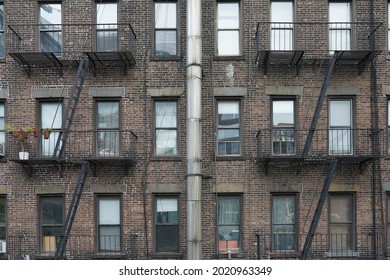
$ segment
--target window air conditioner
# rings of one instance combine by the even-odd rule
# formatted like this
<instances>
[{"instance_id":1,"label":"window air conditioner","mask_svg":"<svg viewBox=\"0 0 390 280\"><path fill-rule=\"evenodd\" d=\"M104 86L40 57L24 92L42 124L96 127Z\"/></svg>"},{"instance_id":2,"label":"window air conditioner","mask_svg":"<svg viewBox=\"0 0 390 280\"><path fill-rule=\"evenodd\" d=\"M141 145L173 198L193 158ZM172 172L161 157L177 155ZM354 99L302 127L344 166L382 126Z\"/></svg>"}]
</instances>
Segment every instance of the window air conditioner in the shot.
<instances>
[{"instance_id":1,"label":"window air conditioner","mask_svg":"<svg viewBox=\"0 0 390 280\"><path fill-rule=\"evenodd\" d=\"M6 241L0 241L0 253L6 253Z\"/></svg>"},{"instance_id":2,"label":"window air conditioner","mask_svg":"<svg viewBox=\"0 0 390 280\"><path fill-rule=\"evenodd\" d=\"M0 156L4 156L5 154L5 148L4 144L1 144L0 142Z\"/></svg>"}]
</instances>

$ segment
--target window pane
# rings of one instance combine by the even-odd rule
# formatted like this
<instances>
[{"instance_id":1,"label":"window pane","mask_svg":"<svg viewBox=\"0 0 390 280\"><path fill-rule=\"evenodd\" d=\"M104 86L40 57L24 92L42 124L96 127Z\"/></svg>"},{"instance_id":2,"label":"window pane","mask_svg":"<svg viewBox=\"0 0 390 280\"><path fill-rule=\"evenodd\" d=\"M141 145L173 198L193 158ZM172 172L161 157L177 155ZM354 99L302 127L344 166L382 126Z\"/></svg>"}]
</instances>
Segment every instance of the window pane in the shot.
<instances>
[{"instance_id":1,"label":"window pane","mask_svg":"<svg viewBox=\"0 0 390 280\"><path fill-rule=\"evenodd\" d=\"M164 29L171 28L176 28L176 3L155 3L155 27L158 28Z\"/></svg>"},{"instance_id":2,"label":"window pane","mask_svg":"<svg viewBox=\"0 0 390 280\"><path fill-rule=\"evenodd\" d=\"M352 130L350 129L330 129L329 132L329 136L330 154L337 155L335 154L344 155L352 154L353 150L351 149L353 148L352 143Z\"/></svg>"},{"instance_id":3,"label":"window pane","mask_svg":"<svg viewBox=\"0 0 390 280\"><path fill-rule=\"evenodd\" d=\"M239 105L239 101L219 101L218 104L218 127L221 128L238 128L240 123Z\"/></svg>"},{"instance_id":4,"label":"window pane","mask_svg":"<svg viewBox=\"0 0 390 280\"><path fill-rule=\"evenodd\" d=\"M239 45L239 31L233 30L222 30L224 31L219 30L218 33L218 54L221 55L238 55L240 54Z\"/></svg>"},{"instance_id":5,"label":"window pane","mask_svg":"<svg viewBox=\"0 0 390 280\"><path fill-rule=\"evenodd\" d=\"M330 2L329 5L329 22L351 22L351 3L349 2Z\"/></svg>"},{"instance_id":6,"label":"window pane","mask_svg":"<svg viewBox=\"0 0 390 280\"><path fill-rule=\"evenodd\" d=\"M177 126L177 103L172 101L168 102L158 101L159 102L155 102L155 108L156 122L155 124L156 128L176 128Z\"/></svg>"},{"instance_id":7,"label":"window pane","mask_svg":"<svg viewBox=\"0 0 390 280\"><path fill-rule=\"evenodd\" d=\"M287 225L295 224L295 196L273 196L273 208L272 210L273 224L289 224ZM286 227L283 226L279 227L280 231L285 232L284 228ZM274 228L273 232L278 231L277 228Z\"/></svg>"},{"instance_id":8,"label":"window pane","mask_svg":"<svg viewBox=\"0 0 390 280\"><path fill-rule=\"evenodd\" d=\"M352 225L348 224L349 225L337 224L332 224L330 227L331 236L330 237L330 248L332 251L343 250L351 250L353 249L352 242L353 238L352 233Z\"/></svg>"},{"instance_id":9,"label":"window pane","mask_svg":"<svg viewBox=\"0 0 390 280\"><path fill-rule=\"evenodd\" d=\"M0 57L4 57L5 55L4 40L4 33L2 32L0 32Z\"/></svg>"},{"instance_id":10,"label":"window pane","mask_svg":"<svg viewBox=\"0 0 390 280\"><path fill-rule=\"evenodd\" d=\"M109 30L111 31L97 31L97 51L117 51L118 49L118 31L114 30Z\"/></svg>"},{"instance_id":11,"label":"window pane","mask_svg":"<svg viewBox=\"0 0 390 280\"><path fill-rule=\"evenodd\" d=\"M239 240L240 233L239 230L240 229L239 225L227 226L221 226L221 224L218 228L219 240Z\"/></svg>"},{"instance_id":12,"label":"window pane","mask_svg":"<svg viewBox=\"0 0 390 280\"><path fill-rule=\"evenodd\" d=\"M157 31L156 32L156 36L155 41L156 39L156 44L155 49L156 55L175 55L177 54L176 43L176 31L170 30L159 30Z\"/></svg>"},{"instance_id":13,"label":"window pane","mask_svg":"<svg viewBox=\"0 0 390 280\"><path fill-rule=\"evenodd\" d=\"M179 250L179 233L178 226L176 225L157 225L156 228L156 251L159 252L175 252Z\"/></svg>"},{"instance_id":14,"label":"window pane","mask_svg":"<svg viewBox=\"0 0 390 280\"><path fill-rule=\"evenodd\" d=\"M339 126L348 127L352 127L352 100L331 100L330 103L330 125L331 127L336 126L341 127Z\"/></svg>"},{"instance_id":15,"label":"window pane","mask_svg":"<svg viewBox=\"0 0 390 280\"><path fill-rule=\"evenodd\" d=\"M53 4L41 4L40 7L40 24L61 24L61 4L55 4L51 3Z\"/></svg>"},{"instance_id":16,"label":"window pane","mask_svg":"<svg viewBox=\"0 0 390 280\"><path fill-rule=\"evenodd\" d=\"M4 6L1 2L0 4L0 31L3 31L4 29Z\"/></svg>"},{"instance_id":17,"label":"window pane","mask_svg":"<svg viewBox=\"0 0 390 280\"><path fill-rule=\"evenodd\" d=\"M218 220L219 224L239 224L240 222L240 197L229 197L225 196L227 197L218 197Z\"/></svg>"},{"instance_id":18,"label":"window pane","mask_svg":"<svg viewBox=\"0 0 390 280\"><path fill-rule=\"evenodd\" d=\"M271 4L271 22L293 22L293 2L291 1L272 1Z\"/></svg>"},{"instance_id":19,"label":"window pane","mask_svg":"<svg viewBox=\"0 0 390 280\"><path fill-rule=\"evenodd\" d=\"M175 130L156 130L156 154L159 155L175 155L178 153L177 148L177 131Z\"/></svg>"},{"instance_id":20,"label":"window pane","mask_svg":"<svg viewBox=\"0 0 390 280\"><path fill-rule=\"evenodd\" d=\"M98 102L97 107L98 105L98 128L119 128L119 102Z\"/></svg>"},{"instance_id":21,"label":"window pane","mask_svg":"<svg viewBox=\"0 0 390 280\"><path fill-rule=\"evenodd\" d=\"M6 236L6 200L4 197L0 197L0 240L5 240Z\"/></svg>"},{"instance_id":22,"label":"window pane","mask_svg":"<svg viewBox=\"0 0 390 280\"><path fill-rule=\"evenodd\" d=\"M227 4L225 3L221 4L222 3L218 4L218 29L238 29L239 27L239 4L237 3L231 3Z\"/></svg>"},{"instance_id":23,"label":"window pane","mask_svg":"<svg viewBox=\"0 0 390 280\"><path fill-rule=\"evenodd\" d=\"M156 211L157 209L156 218L156 223L160 224L169 223L178 223L178 199L176 198L157 198L156 201Z\"/></svg>"},{"instance_id":24,"label":"window pane","mask_svg":"<svg viewBox=\"0 0 390 280\"><path fill-rule=\"evenodd\" d=\"M54 102L42 102L41 105L41 128L47 128L60 129L62 126L62 103Z\"/></svg>"},{"instance_id":25,"label":"window pane","mask_svg":"<svg viewBox=\"0 0 390 280\"><path fill-rule=\"evenodd\" d=\"M42 198L41 201L41 205L42 225L62 225L63 223L64 214L63 211L64 211L63 198L59 197L52 197L48 198Z\"/></svg>"},{"instance_id":26,"label":"window pane","mask_svg":"<svg viewBox=\"0 0 390 280\"><path fill-rule=\"evenodd\" d=\"M98 155L104 157L114 157L119 156L120 152L120 135L119 131L99 131L98 134Z\"/></svg>"},{"instance_id":27,"label":"window pane","mask_svg":"<svg viewBox=\"0 0 390 280\"><path fill-rule=\"evenodd\" d=\"M353 216L352 211L352 206L353 208L352 201L352 196L348 195L347 196L339 195L333 195L335 196L331 196L330 203L330 219L331 223L336 223L345 222L352 223Z\"/></svg>"},{"instance_id":28,"label":"window pane","mask_svg":"<svg viewBox=\"0 0 390 280\"><path fill-rule=\"evenodd\" d=\"M273 106L272 110L273 114L273 126L276 127L294 127L295 120L294 115L294 101L290 100L275 100L272 102Z\"/></svg>"},{"instance_id":29,"label":"window pane","mask_svg":"<svg viewBox=\"0 0 390 280\"><path fill-rule=\"evenodd\" d=\"M97 24L117 23L117 3L97 3L96 7L97 17Z\"/></svg>"},{"instance_id":30,"label":"window pane","mask_svg":"<svg viewBox=\"0 0 390 280\"><path fill-rule=\"evenodd\" d=\"M120 226L100 226L99 229L99 239L100 251L120 251L121 249L121 241L120 230Z\"/></svg>"},{"instance_id":31,"label":"window pane","mask_svg":"<svg viewBox=\"0 0 390 280\"><path fill-rule=\"evenodd\" d=\"M116 225L120 224L120 202L119 198L100 198L99 201L99 225Z\"/></svg>"}]
</instances>

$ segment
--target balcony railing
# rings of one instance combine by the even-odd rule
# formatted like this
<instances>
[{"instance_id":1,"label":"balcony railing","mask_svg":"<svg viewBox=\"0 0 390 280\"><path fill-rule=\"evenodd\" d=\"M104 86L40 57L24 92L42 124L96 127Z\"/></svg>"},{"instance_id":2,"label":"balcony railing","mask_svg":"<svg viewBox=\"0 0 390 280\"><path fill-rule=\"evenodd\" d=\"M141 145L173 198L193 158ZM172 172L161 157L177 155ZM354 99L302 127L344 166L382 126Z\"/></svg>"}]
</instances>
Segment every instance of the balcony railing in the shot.
<instances>
[{"instance_id":1,"label":"balcony railing","mask_svg":"<svg viewBox=\"0 0 390 280\"><path fill-rule=\"evenodd\" d=\"M366 233L364 234L315 234L313 238L312 244L308 255L310 259L322 260L323 259L384 259L386 249L384 236L380 234L374 234ZM258 259L299 259L301 256L303 245L307 236L304 234L257 234L257 249Z\"/></svg>"},{"instance_id":2,"label":"balcony railing","mask_svg":"<svg viewBox=\"0 0 390 280\"><path fill-rule=\"evenodd\" d=\"M54 151L61 131L52 130L49 139L45 139L41 133L37 138L31 133L24 142L25 151L29 153L28 161L40 161L45 162L50 160L69 161L81 161L90 159L97 160L127 160L131 161L135 160L136 154L136 147L137 137L132 131L126 130L120 130L76 131L72 131L68 132L67 142L65 146L63 158L53 158ZM7 156L12 160L19 160L19 153L22 149L18 139L11 134L8 137L9 148L7 150Z\"/></svg>"},{"instance_id":3,"label":"balcony railing","mask_svg":"<svg viewBox=\"0 0 390 280\"><path fill-rule=\"evenodd\" d=\"M363 160L383 156L386 150L385 148L387 144L385 134L383 130L374 132L370 129L317 129L314 134L308 155L305 159L317 160L321 160L333 158L353 158ZM271 159L298 159L303 158L303 152L306 140L310 130L281 128L279 129L268 129L260 130L257 135L257 156L259 161L263 161ZM372 140L376 143L374 147Z\"/></svg>"}]
</instances>

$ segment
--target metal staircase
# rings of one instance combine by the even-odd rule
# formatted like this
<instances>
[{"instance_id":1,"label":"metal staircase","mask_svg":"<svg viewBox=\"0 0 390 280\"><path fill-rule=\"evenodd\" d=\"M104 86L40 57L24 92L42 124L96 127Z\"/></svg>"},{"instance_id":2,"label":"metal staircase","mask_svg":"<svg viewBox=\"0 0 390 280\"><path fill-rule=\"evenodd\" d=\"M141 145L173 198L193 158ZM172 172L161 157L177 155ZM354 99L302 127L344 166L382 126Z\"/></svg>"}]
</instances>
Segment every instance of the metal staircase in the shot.
<instances>
[{"instance_id":1,"label":"metal staircase","mask_svg":"<svg viewBox=\"0 0 390 280\"><path fill-rule=\"evenodd\" d=\"M65 113L65 117L62 123L62 127L57 140L53 155L53 158L60 158L63 156L68 136L72 123L81 91L84 81L87 77L89 69L89 60L87 56L83 56L80 61L77 72L70 94L68 102Z\"/></svg>"},{"instance_id":2,"label":"metal staircase","mask_svg":"<svg viewBox=\"0 0 390 280\"><path fill-rule=\"evenodd\" d=\"M83 190L88 175L89 169L89 162L85 161L82 166L75 189L73 194L71 203L69 207L65 222L62 231L59 242L57 243L57 247L55 255L55 259L62 259L63 257L69 236L78 207Z\"/></svg>"}]
</instances>

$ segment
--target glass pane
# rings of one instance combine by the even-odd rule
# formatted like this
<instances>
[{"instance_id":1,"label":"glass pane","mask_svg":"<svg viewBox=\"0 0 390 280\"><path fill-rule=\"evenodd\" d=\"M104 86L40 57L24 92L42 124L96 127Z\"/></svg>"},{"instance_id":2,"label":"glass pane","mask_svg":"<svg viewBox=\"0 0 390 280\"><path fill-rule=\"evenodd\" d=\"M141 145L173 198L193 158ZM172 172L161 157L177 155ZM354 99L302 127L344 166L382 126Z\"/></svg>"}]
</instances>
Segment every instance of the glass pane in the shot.
<instances>
[{"instance_id":1,"label":"glass pane","mask_svg":"<svg viewBox=\"0 0 390 280\"><path fill-rule=\"evenodd\" d=\"M41 31L40 36L41 34L41 51L46 52L52 52L56 54L57 55L59 55L61 51L62 33L63 32L57 31Z\"/></svg>"},{"instance_id":2,"label":"glass pane","mask_svg":"<svg viewBox=\"0 0 390 280\"><path fill-rule=\"evenodd\" d=\"M239 29L239 3L219 3L218 6L218 29Z\"/></svg>"},{"instance_id":3,"label":"glass pane","mask_svg":"<svg viewBox=\"0 0 390 280\"><path fill-rule=\"evenodd\" d=\"M99 247L100 251L120 251L121 249L121 241L120 230L120 226L100 226L99 229Z\"/></svg>"},{"instance_id":4,"label":"glass pane","mask_svg":"<svg viewBox=\"0 0 390 280\"><path fill-rule=\"evenodd\" d=\"M176 101L172 101L168 102L158 101L159 102L155 102L155 120L156 118L155 124L156 128L176 128L177 126L177 103Z\"/></svg>"},{"instance_id":5,"label":"glass pane","mask_svg":"<svg viewBox=\"0 0 390 280\"><path fill-rule=\"evenodd\" d=\"M109 30L111 31L97 31L97 51L103 51L101 52L110 51L117 51L118 49L118 31L114 30Z\"/></svg>"},{"instance_id":6,"label":"glass pane","mask_svg":"<svg viewBox=\"0 0 390 280\"><path fill-rule=\"evenodd\" d=\"M176 43L176 31L169 30L157 30L155 36L156 36L155 41L155 55L159 56L160 55L164 56L165 55L175 55L177 54Z\"/></svg>"},{"instance_id":7,"label":"glass pane","mask_svg":"<svg viewBox=\"0 0 390 280\"><path fill-rule=\"evenodd\" d=\"M225 196L227 197L218 197L218 222L220 225L223 224L239 224L240 222L240 197L236 197L232 196L231 197Z\"/></svg>"},{"instance_id":8,"label":"glass pane","mask_svg":"<svg viewBox=\"0 0 390 280\"><path fill-rule=\"evenodd\" d=\"M293 22L293 2L291 1L272 1L271 4L271 22Z\"/></svg>"},{"instance_id":9,"label":"glass pane","mask_svg":"<svg viewBox=\"0 0 390 280\"><path fill-rule=\"evenodd\" d=\"M156 130L156 155L165 155L169 156L170 155L175 155L178 153L177 148L177 131L175 130Z\"/></svg>"},{"instance_id":10,"label":"glass pane","mask_svg":"<svg viewBox=\"0 0 390 280\"><path fill-rule=\"evenodd\" d=\"M52 4L41 4L40 7L40 24L61 24L61 4L56 4L50 3Z\"/></svg>"},{"instance_id":11,"label":"glass pane","mask_svg":"<svg viewBox=\"0 0 390 280\"><path fill-rule=\"evenodd\" d=\"M273 109L272 107L273 117L273 126L276 127L294 127L295 120L294 117L294 101L292 100L274 100L272 103Z\"/></svg>"},{"instance_id":12,"label":"glass pane","mask_svg":"<svg viewBox=\"0 0 390 280\"><path fill-rule=\"evenodd\" d=\"M329 33L329 37L330 43L329 41L330 46L330 50L350 50L351 48L350 37L351 39L351 30L330 30Z\"/></svg>"},{"instance_id":13,"label":"glass pane","mask_svg":"<svg viewBox=\"0 0 390 280\"><path fill-rule=\"evenodd\" d=\"M330 127L338 126L339 127L345 127L352 128L352 100L331 100L330 103Z\"/></svg>"},{"instance_id":14,"label":"glass pane","mask_svg":"<svg viewBox=\"0 0 390 280\"><path fill-rule=\"evenodd\" d=\"M352 195L333 195L331 196L330 197L330 222L333 223L347 223L352 223L353 219L353 199Z\"/></svg>"},{"instance_id":15,"label":"glass pane","mask_svg":"<svg viewBox=\"0 0 390 280\"><path fill-rule=\"evenodd\" d=\"M96 5L97 19L96 18L97 24L99 24L117 23L117 3L97 3Z\"/></svg>"},{"instance_id":16,"label":"glass pane","mask_svg":"<svg viewBox=\"0 0 390 280\"><path fill-rule=\"evenodd\" d=\"M218 155L239 155L240 153L240 143L238 142L218 142Z\"/></svg>"},{"instance_id":17,"label":"glass pane","mask_svg":"<svg viewBox=\"0 0 390 280\"><path fill-rule=\"evenodd\" d=\"M45 102L41 103L41 128L47 128L60 129L62 126L62 103L54 102L48 102L44 103Z\"/></svg>"},{"instance_id":18,"label":"glass pane","mask_svg":"<svg viewBox=\"0 0 390 280\"><path fill-rule=\"evenodd\" d=\"M239 130L237 129L219 129L218 132L218 142L233 141L239 141Z\"/></svg>"},{"instance_id":19,"label":"glass pane","mask_svg":"<svg viewBox=\"0 0 390 280\"><path fill-rule=\"evenodd\" d=\"M277 234L272 234L272 249L275 250L295 250L295 234L287 233L279 233Z\"/></svg>"},{"instance_id":20,"label":"glass pane","mask_svg":"<svg viewBox=\"0 0 390 280\"><path fill-rule=\"evenodd\" d=\"M387 198L387 221L390 225L390 195L388 195Z\"/></svg>"},{"instance_id":21,"label":"glass pane","mask_svg":"<svg viewBox=\"0 0 390 280\"><path fill-rule=\"evenodd\" d=\"M163 29L172 28L176 28L176 3L155 3L155 28Z\"/></svg>"},{"instance_id":22,"label":"glass pane","mask_svg":"<svg viewBox=\"0 0 390 280\"><path fill-rule=\"evenodd\" d=\"M99 131L98 134L98 155L104 157L114 157L119 156L120 152L120 135L119 131Z\"/></svg>"},{"instance_id":23,"label":"glass pane","mask_svg":"<svg viewBox=\"0 0 390 280\"><path fill-rule=\"evenodd\" d=\"M351 22L351 3L349 2L329 2L329 22Z\"/></svg>"},{"instance_id":24,"label":"glass pane","mask_svg":"<svg viewBox=\"0 0 390 280\"><path fill-rule=\"evenodd\" d=\"M238 101L221 101L219 102L218 103L218 128L238 128L240 125L239 103Z\"/></svg>"},{"instance_id":25,"label":"glass pane","mask_svg":"<svg viewBox=\"0 0 390 280\"><path fill-rule=\"evenodd\" d=\"M273 196L272 198L273 202L272 207L272 216L274 228L273 227L273 232L279 232L279 231L276 225L285 224L291 225L295 224L295 196ZM285 226L281 226L279 229L283 232L285 232ZM289 230L293 230L293 225L291 229L289 226Z\"/></svg>"},{"instance_id":26,"label":"glass pane","mask_svg":"<svg viewBox=\"0 0 390 280\"><path fill-rule=\"evenodd\" d=\"M227 56L232 55L230 56L238 55L240 54L239 39L239 31L234 30L230 30L224 31L219 30L218 33L218 54L221 55Z\"/></svg>"},{"instance_id":27,"label":"glass pane","mask_svg":"<svg viewBox=\"0 0 390 280\"><path fill-rule=\"evenodd\" d=\"M1 104L0 102L0 117L4 117L4 104Z\"/></svg>"},{"instance_id":28,"label":"glass pane","mask_svg":"<svg viewBox=\"0 0 390 280\"><path fill-rule=\"evenodd\" d=\"M41 138L41 146L42 156L53 156L54 152L57 142L60 132L56 131L52 131L54 132L51 132L49 138L47 139L46 140L42 134ZM61 147L62 141L60 145L59 147Z\"/></svg>"},{"instance_id":29,"label":"glass pane","mask_svg":"<svg viewBox=\"0 0 390 280\"><path fill-rule=\"evenodd\" d=\"M6 230L4 226L0 225L0 240L5 240L6 238Z\"/></svg>"},{"instance_id":30,"label":"glass pane","mask_svg":"<svg viewBox=\"0 0 390 280\"><path fill-rule=\"evenodd\" d=\"M159 252L175 252L179 250L179 233L178 226L176 225L157 225L156 228L156 251Z\"/></svg>"},{"instance_id":31,"label":"glass pane","mask_svg":"<svg viewBox=\"0 0 390 280\"><path fill-rule=\"evenodd\" d=\"M272 29L271 32L271 50L292 50L293 48L293 31L290 27L285 29Z\"/></svg>"},{"instance_id":32,"label":"glass pane","mask_svg":"<svg viewBox=\"0 0 390 280\"><path fill-rule=\"evenodd\" d=\"M156 211L157 209L156 216L156 223L160 224L167 223L178 223L178 199L176 198L157 198L156 201Z\"/></svg>"},{"instance_id":33,"label":"glass pane","mask_svg":"<svg viewBox=\"0 0 390 280\"><path fill-rule=\"evenodd\" d=\"M64 213L63 211L64 206L64 202L62 197L51 197L49 198L42 198L41 201L41 205L42 225L62 225L63 223L63 217Z\"/></svg>"},{"instance_id":34,"label":"glass pane","mask_svg":"<svg viewBox=\"0 0 390 280\"><path fill-rule=\"evenodd\" d=\"M353 153L352 138L352 130L350 129L330 129L329 134L329 136L330 154L335 155L337 154L342 155L348 155Z\"/></svg>"},{"instance_id":35,"label":"glass pane","mask_svg":"<svg viewBox=\"0 0 390 280\"><path fill-rule=\"evenodd\" d=\"M5 205L6 205L5 203L6 201L4 197L0 197L0 227L4 227L5 225L5 213L6 209Z\"/></svg>"},{"instance_id":36,"label":"glass pane","mask_svg":"<svg viewBox=\"0 0 390 280\"><path fill-rule=\"evenodd\" d=\"M0 57L4 57L5 56L4 41L4 33L2 32L0 32Z\"/></svg>"},{"instance_id":37,"label":"glass pane","mask_svg":"<svg viewBox=\"0 0 390 280\"><path fill-rule=\"evenodd\" d=\"M97 106L98 116L98 129L105 128L119 128L119 102L98 102Z\"/></svg>"},{"instance_id":38,"label":"glass pane","mask_svg":"<svg viewBox=\"0 0 390 280\"><path fill-rule=\"evenodd\" d=\"M340 251L351 250L353 249L352 242L353 238L352 233L352 225L333 224L331 225L330 226L330 249L333 251Z\"/></svg>"},{"instance_id":39,"label":"glass pane","mask_svg":"<svg viewBox=\"0 0 390 280\"><path fill-rule=\"evenodd\" d=\"M3 31L4 29L4 6L1 2L0 4L0 31Z\"/></svg>"},{"instance_id":40,"label":"glass pane","mask_svg":"<svg viewBox=\"0 0 390 280\"><path fill-rule=\"evenodd\" d=\"M120 202L119 198L100 198L99 201L99 225L116 225L120 224Z\"/></svg>"},{"instance_id":41,"label":"glass pane","mask_svg":"<svg viewBox=\"0 0 390 280\"><path fill-rule=\"evenodd\" d=\"M238 225L226 226L221 226L221 224L218 228L219 240L239 240L240 234Z\"/></svg>"}]
</instances>

